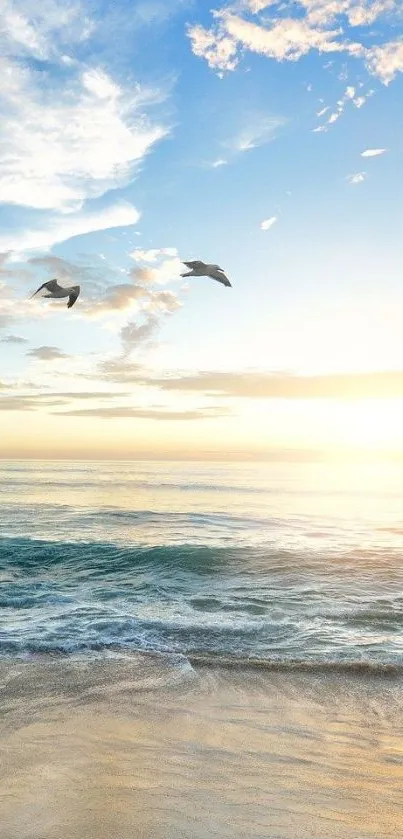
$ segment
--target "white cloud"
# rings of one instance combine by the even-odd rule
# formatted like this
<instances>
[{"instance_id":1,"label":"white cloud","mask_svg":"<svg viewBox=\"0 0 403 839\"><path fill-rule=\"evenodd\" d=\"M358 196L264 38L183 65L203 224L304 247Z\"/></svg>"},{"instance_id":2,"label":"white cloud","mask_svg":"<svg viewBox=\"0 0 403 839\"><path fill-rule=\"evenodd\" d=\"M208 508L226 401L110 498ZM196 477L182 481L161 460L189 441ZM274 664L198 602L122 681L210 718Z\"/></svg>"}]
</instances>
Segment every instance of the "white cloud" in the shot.
<instances>
[{"instance_id":1,"label":"white cloud","mask_svg":"<svg viewBox=\"0 0 403 839\"><path fill-rule=\"evenodd\" d=\"M383 148L380 148L376 149L368 149L362 152L361 155L363 157L373 157L378 156L384 154L387 150Z\"/></svg>"},{"instance_id":2,"label":"white cloud","mask_svg":"<svg viewBox=\"0 0 403 839\"><path fill-rule=\"evenodd\" d=\"M217 168L222 166L227 165L228 161L222 158L219 158L212 162L211 166L213 167L211 168Z\"/></svg>"},{"instance_id":3,"label":"white cloud","mask_svg":"<svg viewBox=\"0 0 403 839\"><path fill-rule=\"evenodd\" d=\"M401 0L286 0L282 3L262 0L243 0L243 2L234 3L223 10L213 10L213 24L210 29L197 25L189 28L188 32L194 54L206 59L210 67L221 73L235 69L245 49L278 61L290 60L296 61L313 50L322 53L343 53L363 60L369 70L387 84L403 69L403 38L381 45L371 44L371 37L376 38L376 32L368 31L363 42L357 40L357 27L369 27L384 14L388 14L392 23L394 19L400 20ZM269 15L264 13L265 9L275 6L276 10ZM255 19L250 21L250 11L255 15Z\"/></svg>"},{"instance_id":4,"label":"white cloud","mask_svg":"<svg viewBox=\"0 0 403 839\"><path fill-rule=\"evenodd\" d=\"M243 47L278 60L297 60L312 49L316 49L320 52L330 52L343 50L343 45L335 39L342 33L342 29L326 30L312 27L308 19L292 18L279 19L269 28L248 22L235 15L224 13L222 17L222 23L230 36Z\"/></svg>"},{"instance_id":5,"label":"white cloud","mask_svg":"<svg viewBox=\"0 0 403 839\"><path fill-rule=\"evenodd\" d=\"M266 231L270 229L277 221L277 217L276 216L272 216L272 217L262 221L260 226L261 230Z\"/></svg>"},{"instance_id":6,"label":"white cloud","mask_svg":"<svg viewBox=\"0 0 403 839\"><path fill-rule=\"evenodd\" d=\"M78 209L86 199L100 196L110 189L126 185L133 176L134 168L144 157L153 145L167 133L167 129L146 120L143 107L154 99L154 91L127 93L102 71L98 69L87 70L79 76L74 70L68 83L53 82L48 78L45 84L41 72L22 67L16 63L3 60L0 99L2 114L0 125L0 202L42 209L55 209L68 212Z\"/></svg>"},{"instance_id":7,"label":"white cloud","mask_svg":"<svg viewBox=\"0 0 403 839\"><path fill-rule=\"evenodd\" d=\"M146 343L153 337L159 326L159 321L157 317L153 316L149 316L143 323L139 324L132 322L127 323L121 330L121 335L124 353L128 354L140 344Z\"/></svg>"},{"instance_id":8,"label":"white cloud","mask_svg":"<svg viewBox=\"0 0 403 839\"><path fill-rule=\"evenodd\" d=\"M21 336L10 334L9 334L0 339L0 342L3 343L19 345L27 343L27 339Z\"/></svg>"},{"instance_id":9,"label":"white cloud","mask_svg":"<svg viewBox=\"0 0 403 839\"><path fill-rule=\"evenodd\" d=\"M133 280L143 285L149 286L154 284L159 285L164 285L172 281L180 279L180 274L183 270L183 264L178 255L176 248L164 248L160 249L143 250L137 249L130 254L130 255L137 265L131 270L130 274ZM147 265L140 265L143 261ZM150 261L154 267L149 266Z\"/></svg>"},{"instance_id":10,"label":"white cloud","mask_svg":"<svg viewBox=\"0 0 403 839\"><path fill-rule=\"evenodd\" d=\"M157 262L157 260L167 256L172 257L177 257L177 248L157 248L145 250L140 248L136 248L133 252L130 253L130 257L137 263L145 262L148 263L150 262L153 263Z\"/></svg>"},{"instance_id":11,"label":"white cloud","mask_svg":"<svg viewBox=\"0 0 403 839\"><path fill-rule=\"evenodd\" d=\"M268 7L276 4L277 0L249 0L249 7L252 13L256 13Z\"/></svg>"},{"instance_id":12,"label":"white cloud","mask_svg":"<svg viewBox=\"0 0 403 839\"><path fill-rule=\"evenodd\" d=\"M321 26L326 26L333 23L338 17L345 16L352 27L363 26L370 25L385 12L399 11L399 0L299 0L299 4L306 12L307 16L311 22Z\"/></svg>"},{"instance_id":13,"label":"white cloud","mask_svg":"<svg viewBox=\"0 0 403 839\"><path fill-rule=\"evenodd\" d=\"M367 178L367 174L364 172L359 172L349 176L348 177L347 179L350 184L355 185L361 183Z\"/></svg>"},{"instance_id":14,"label":"white cloud","mask_svg":"<svg viewBox=\"0 0 403 839\"><path fill-rule=\"evenodd\" d=\"M367 65L371 73L377 76L387 86L394 79L398 72L403 72L403 38L398 39L379 46L373 46L367 53Z\"/></svg>"},{"instance_id":15,"label":"white cloud","mask_svg":"<svg viewBox=\"0 0 403 839\"><path fill-rule=\"evenodd\" d=\"M167 134L168 129L147 116L149 106L159 104L164 98L162 92L141 86L133 81L121 84L100 67L91 67L90 58L85 65L68 54L79 42L91 37L94 27L86 12L88 5L76 0L42 0L40 4L33 0L9 0L0 13L0 69L2 80L0 91L0 204L31 208L31 213L13 214L14 227L0 231L0 250L12 252L12 259L21 258L30 250L45 250L72 237L137 223L140 214L131 204L114 201L110 206L95 210L89 200L99 198L109 191L126 185L132 180L143 160L156 142ZM88 55L94 52L94 43L87 47ZM27 58L39 59L41 63L29 62Z\"/></svg>"},{"instance_id":16,"label":"white cloud","mask_svg":"<svg viewBox=\"0 0 403 839\"><path fill-rule=\"evenodd\" d=\"M50 361L64 359L68 358L68 355L60 350L54 346L41 346L36 348L29 351L26 355L41 361Z\"/></svg>"},{"instance_id":17,"label":"white cloud","mask_svg":"<svg viewBox=\"0 0 403 839\"><path fill-rule=\"evenodd\" d=\"M10 253L6 251L7 252L0 253L0 272L4 271L3 270L3 267L8 260L9 260L10 254Z\"/></svg>"},{"instance_id":18,"label":"white cloud","mask_svg":"<svg viewBox=\"0 0 403 839\"><path fill-rule=\"evenodd\" d=\"M36 255L31 257L27 261L27 265L31 266L35 269L39 268L42 273L43 268L49 273L51 277L57 276L60 280L77 281L84 276L87 278L89 273L87 266L81 263L74 263L53 255Z\"/></svg>"},{"instance_id":19,"label":"white cloud","mask_svg":"<svg viewBox=\"0 0 403 839\"><path fill-rule=\"evenodd\" d=\"M349 21L352 26L366 26L370 25L379 18L382 14L387 13L399 12L399 4L400 0L361 0L361 3L356 0L349 0L349 8L348 15Z\"/></svg>"},{"instance_id":20,"label":"white cloud","mask_svg":"<svg viewBox=\"0 0 403 839\"><path fill-rule=\"evenodd\" d=\"M85 88L98 99L115 100L121 96L121 90L103 71L97 70L90 70L82 73L82 83L84 88Z\"/></svg>"},{"instance_id":21,"label":"white cloud","mask_svg":"<svg viewBox=\"0 0 403 839\"><path fill-rule=\"evenodd\" d=\"M61 214L52 215L42 222L42 226L35 229L31 226L23 230L13 230L7 233L0 233L0 251L13 251L22 256L27 251L34 249L48 250L54 245L76 236L87 234L91 232L135 224L139 220L140 214L131 204L118 204L98 211L76 213L67 215Z\"/></svg>"},{"instance_id":22,"label":"white cloud","mask_svg":"<svg viewBox=\"0 0 403 839\"><path fill-rule=\"evenodd\" d=\"M85 305L84 312L85 316L94 319L108 315L139 311L142 307L144 300L149 298L149 292L143 287L132 283L123 283L111 286L107 289L104 295L99 299L91 300Z\"/></svg>"},{"instance_id":23,"label":"white cloud","mask_svg":"<svg viewBox=\"0 0 403 839\"><path fill-rule=\"evenodd\" d=\"M11 44L17 44L28 53L41 58L45 56L47 52L46 45L40 34L20 12L16 11L9 7L5 12L0 23L0 30L1 40L3 43L8 41Z\"/></svg>"},{"instance_id":24,"label":"white cloud","mask_svg":"<svg viewBox=\"0 0 403 839\"><path fill-rule=\"evenodd\" d=\"M172 266L176 268L178 273L182 267L174 248L162 248L142 251L138 249L132 255L137 264L128 274L128 281L110 286L101 295L98 288L90 297L87 293L87 300L82 302L80 310L83 317L89 319L108 318L108 324L114 331L118 325L122 340L124 354L128 354L140 344L147 343L148 339L158 331L165 317L171 315L182 306L174 291L158 288L162 284L178 278L173 271ZM140 325L137 321L130 321L122 326L122 318L135 313L140 319ZM155 267L142 267L138 263L142 261L156 263Z\"/></svg>"},{"instance_id":25,"label":"white cloud","mask_svg":"<svg viewBox=\"0 0 403 839\"><path fill-rule=\"evenodd\" d=\"M232 70L236 67L238 60L236 56L237 50L237 45L233 38L228 37L224 34L209 32L200 25L189 27L188 32L194 54L199 57L205 58L211 68L218 70Z\"/></svg>"},{"instance_id":26,"label":"white cloud","mask_svg":"<svg viewBox=\"0 0 403 839\"><path fill-rule=\"evenodd\" d=\"M343 94L337 102L336 109L331 113L326 122L326 123L314 129L314 132L328 131L330 125L334 124L342 115L347 105L352 102L356 107L360 107L365 101L365 97L361 97L362 101L357 102L356 95L356 88L350 84L346 88ZM329 107L323 107L317 114L318 117L324 116L330 109Z\"/></svg>"},{"instance_id":27,"label":"white cloud","mask_svg":"<svg viewBox=\"0 0 403 839\"><path fill-rule=\"evenodd\" d=\"M62 3L57 0L43 0L39 3L34 0L12 0L12 2L5 2L2 10L0 22L0 46L2 55L28 55L42 60L54 57L58 49L64 44L86 40L91 33L93 26L81 3L66 0Z\"/></svg>"},{"instance_id":28,"label":"white cloud","mask_svg":"<svg viewBox=\"0 0 403 839\"><path fill-rule=\"evenodd\" d=\"M159 313L164 313L171 314L176 311L182 306L176 294L168 289L163 291L155 291L150 297L149 303L147 306L148 311Z\"/></svg>"},{"instance_id":29,"label":"white cloud","mask_svg":"<svg viewBox=\"0 0 403 839\"><path fill-rule=\"evenodd\" d=\"M189 34L194 54L207 60L210 67L217 70L228 71L235 69L239 59L237 54L239 49L247 49L279 61L288 60L296 61L313 49L323 52L344 51L345 44L336 39L342 34L342 29L325 30L312 26L307 18L280 18L274 21L270 27L258 25L228 11L214 13L219 23L209 31L200 26L189 28Z\"/></svg>"}]
</instances>

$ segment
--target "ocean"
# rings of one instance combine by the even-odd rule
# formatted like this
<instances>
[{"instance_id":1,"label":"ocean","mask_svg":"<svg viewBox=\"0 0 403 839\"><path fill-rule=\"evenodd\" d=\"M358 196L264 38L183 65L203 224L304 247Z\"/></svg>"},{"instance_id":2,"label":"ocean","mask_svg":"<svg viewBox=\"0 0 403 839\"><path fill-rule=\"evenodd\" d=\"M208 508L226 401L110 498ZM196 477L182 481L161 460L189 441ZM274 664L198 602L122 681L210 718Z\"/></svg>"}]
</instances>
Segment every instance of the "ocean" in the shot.
<instances>
[{"instance_id":1,"label":"ocean","mask_svg":"<svg viewBox=\"0 0 403 839\"><path fill-rule=\"evenodd\" d=\"M401 789L403 785L403 470L397 464L295 463L255 464L204 463L4 461L0 465L0 710L3 750L0 802L4 807L2 839L87 839L143 837L247 837L251 839L350 839L402 837Z\"/></svg>"}]
</instances>

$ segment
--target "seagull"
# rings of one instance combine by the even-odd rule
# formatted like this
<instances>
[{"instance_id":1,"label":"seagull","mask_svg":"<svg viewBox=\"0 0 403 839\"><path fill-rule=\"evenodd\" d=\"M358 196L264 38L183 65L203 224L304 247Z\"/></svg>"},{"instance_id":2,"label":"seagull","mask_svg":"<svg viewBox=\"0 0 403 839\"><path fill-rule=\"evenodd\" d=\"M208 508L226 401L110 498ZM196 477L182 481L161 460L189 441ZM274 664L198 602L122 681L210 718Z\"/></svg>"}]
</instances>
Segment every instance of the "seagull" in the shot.
<instances>
[{"instance_id":1,"label":"seagull","mask_svg":"<svg viewBox=\"0 0 403 839\"><path fill-rule=\"evenodd\" d=\"M65 287L61 287L56 279L53 279L41 285L34 293L31 298L43 289L47 289L51 293L43 295L46 298L50 298L55 299L68 297L67 308L71 308L76 301L80 293L80 285L75 286Z\"/></svg>"},{"instance_id":2,"label":"seagull","mask_svg":"<svg viewBox=\"0 0 403 839\"><path fill-rule=\"evenodd\" d=\"M207 276L218 281L227 287L232 287L229 280L220 266L213 264L207 264L201 261L191 261L187 262L185 260L183 264L192 269L188 272L180 274L182 277L195 276Z\"/></svg>"}]
</instances>

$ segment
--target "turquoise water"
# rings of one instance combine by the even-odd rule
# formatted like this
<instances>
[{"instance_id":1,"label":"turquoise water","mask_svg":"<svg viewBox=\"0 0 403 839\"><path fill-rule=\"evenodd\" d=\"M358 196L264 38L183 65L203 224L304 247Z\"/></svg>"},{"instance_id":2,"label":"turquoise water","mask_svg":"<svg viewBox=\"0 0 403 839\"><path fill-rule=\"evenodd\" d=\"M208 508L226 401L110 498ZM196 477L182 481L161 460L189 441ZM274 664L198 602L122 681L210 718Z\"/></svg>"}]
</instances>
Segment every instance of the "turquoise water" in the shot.
<instances>
[{"instance_id":1,"label":"turquoise water","mask_svg":"<svg viewBox=\"0 0 403 839\"><path fill-rule=\"evenodd\" d=\"M32 462L1 462L0 467L1 507L0 534L0 655L29 657L40 652L90 655L121 651L150 651L177 655L179 660L195 657L231 659L234 665L252 659L270 666L294 667L299 663L307 667L401 667L403 648L403 469L390 465L231 464Z\"/></svg>"}]
</instances>

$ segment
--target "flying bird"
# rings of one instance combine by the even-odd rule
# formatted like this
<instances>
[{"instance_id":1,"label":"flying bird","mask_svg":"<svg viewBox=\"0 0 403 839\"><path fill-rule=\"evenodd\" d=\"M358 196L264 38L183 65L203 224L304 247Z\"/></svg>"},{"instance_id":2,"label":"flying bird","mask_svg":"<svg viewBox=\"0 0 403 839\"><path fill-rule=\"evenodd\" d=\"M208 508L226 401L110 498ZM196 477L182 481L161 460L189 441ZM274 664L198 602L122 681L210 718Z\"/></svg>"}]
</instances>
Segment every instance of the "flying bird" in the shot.
<instances>
[{"instance_id":1,"label":"flying bird","mask_svg":"<svg viewBox=\"0 0 403 839\"><path fill-rule=\"evenodd\" d=\"M56 299L68 297L67 308L71 308L76 301L80 293L80 285L75 286L65 287L60 286L56 279L53 279L41 285L34 293L31 298L43 289L47 289L50 293L43 295L46 298Z\"/></svg>"},{"instance_id":2,"label":"flying bird","mask_svg":"<svg viewBox=\"0 0 403 839\"><path fill-rule=\"evenodd\" d=\"M192 269L188 272L180 274L182 277L195 276L207 276L221 283L227 287L232 287L230 282L222 268L214 264L207 264L201 261L190 261L188 262L184 261L184 265Z\"/></svg>"}]
</instances>

